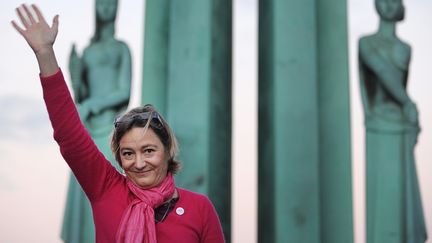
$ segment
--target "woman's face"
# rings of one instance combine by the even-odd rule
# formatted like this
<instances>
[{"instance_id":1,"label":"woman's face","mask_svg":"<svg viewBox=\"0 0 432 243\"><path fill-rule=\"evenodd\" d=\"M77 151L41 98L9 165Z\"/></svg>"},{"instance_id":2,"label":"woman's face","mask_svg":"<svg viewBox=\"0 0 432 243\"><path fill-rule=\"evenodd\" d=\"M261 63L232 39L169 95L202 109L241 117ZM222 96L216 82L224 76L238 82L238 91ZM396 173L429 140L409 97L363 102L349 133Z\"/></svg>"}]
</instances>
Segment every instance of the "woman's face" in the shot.
<instances>
[{"instance_id":1,"label":"woman's face","mask_svg":"<svg viewBox=\"0 0 432 243\"><path fill-rule=\"evenodd\" d=\"M382 18L389 21L395 21L402 20L403 18L403 13L404 9L401 0L376 0L376 7L378 12L381 17Z\"/></svg>"},{"instance_id":2,"label":"woman's face","mask_svg":"<svg viewBox=\"0 0 432 243\"><path fill-rule=\"evenodd\" d=\"M168 156L162 143L154 131L150 127L146 132L144 127L135 127L130 130L120 139L119 148L120 152L121 164L128 178L133 181L136 185L144 189L152 188L160 184L165 178L167 174L168 164Z\"/></svg>"},{"instance_id":3,"label":"woman's face","mask_svg":"<svg viewBox=\"0 0 432 243\"><path fill-rule=\"evenodd\" d=\"M97 0L96 3L96 13L99 19L103 21L114 21L115 19L117 8L117 0Z\"/></svg>"}]
</instances>

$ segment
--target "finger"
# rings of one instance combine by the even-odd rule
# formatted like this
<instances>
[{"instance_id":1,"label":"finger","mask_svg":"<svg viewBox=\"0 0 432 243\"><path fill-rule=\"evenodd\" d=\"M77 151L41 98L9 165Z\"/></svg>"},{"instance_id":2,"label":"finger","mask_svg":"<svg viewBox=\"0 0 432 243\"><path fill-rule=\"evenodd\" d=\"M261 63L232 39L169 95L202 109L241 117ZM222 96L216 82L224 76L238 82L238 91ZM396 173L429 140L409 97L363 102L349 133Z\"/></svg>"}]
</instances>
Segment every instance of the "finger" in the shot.
<instances>
[{"instance_id":1,"label":"finger","mask_svg":"<svg viewBox=\"0 0 432 243\"><path fill-rule=\"evenodd\" d=\"M16 8L16 11L21 21L25 28L28 28L29 26L29 24L27 20L23 14L21 9L20 8Z\"/></svg>"},{"instance_id":2,"label":"finger","mask_svg":"<svg viewBox=\"0 0 432 243\"><path fill-rule=\"evenodd\" d=\"M35 24L36 22L36 21L33 16L33 15L30 11L26 5L23 5L24 10L26 13L29 20L31 24Z\"/></svg>"},{"instance_id":3,"label":"finger","mask_svg":"<svg viewBox=\"0 0 432 243\"><path fill-rule=\"evenodd\" d=\"M15 21L11 21L11 23L16 30L22 35L24 35L24 31Z\"/></svg>"},{"instance_id":4,"label":"finger","mask_svg":"<svg viewBox=\"0 0 432 243\"><path fill-rule=\"evenodd\" d=\"M46 22L44 17L40 10L39 9L35 4L30 5L32 6L32 8L36 14L39 20L39 22L44 22L44 23Z\"/></svg>"},{"instance_id":5,"label":"finger","mask_svg":"<svg viewBox=\"0 0 432 243\"><path fill-rule=\"evenodd\" d=\"M53 19L52 27L51 27L56 33L58 32L59 20L59 15L56 15Z\"/></svg>"}]
</instances>

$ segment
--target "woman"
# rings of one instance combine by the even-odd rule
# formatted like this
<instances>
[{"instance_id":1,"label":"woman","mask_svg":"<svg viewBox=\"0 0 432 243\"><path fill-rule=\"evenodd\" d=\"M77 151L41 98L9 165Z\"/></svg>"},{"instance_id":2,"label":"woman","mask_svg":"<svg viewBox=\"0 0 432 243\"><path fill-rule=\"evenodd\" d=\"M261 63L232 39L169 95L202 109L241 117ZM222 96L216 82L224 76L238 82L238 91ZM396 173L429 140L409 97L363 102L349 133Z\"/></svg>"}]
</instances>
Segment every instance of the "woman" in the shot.
<instances>
[{"instance_id":1,"label":"woman","mask_svg":"<svg viewBox=\"0 0 432 243\"><path fill-rule=\"evenodd\" d=\"M116 170L97 148L81 121L57 63L53 49L58 30L58 15L54 17L52 27L49 27L38 8L32 4L34 16L26 5L16 10L24 28L22 28L13 20L12 25L24 38L35 53L39 66L44 98L54 131L54 138L59 145L62 154L91 202L96 231L96 242L224 242L220 223L214 208L210 201L204 196L175 187L173 175L178 169L178 164L175 160L177 146L175 138L167 123L153 107L148 105L131 111L116 120L112 142L113 151L117 160L124 171L125 177Z\"/></svg>"},{"instance_id":2,"label":"woman","mask_svg":"<svg viewBox=\"0 0 432 243\"><path fill-rule=\"evenodd\" d=\"M366 124L367 213L367 243L392 242L426 242L426 233L418 184L415 167L414 150L420 128L419 128L417 107L408 95L406 88L411 51L410 46L399 39L396 35L396 22L402 20L404 16L404 8L401 0L375 0L376 9L380 17L379 29L377 33L361 38L359 44L359 60L362 98Z\"/></svg>"},{"instance_id":3,"label":"woman","mask_svg":"<svg viewBox=\"0 0 432 243\"><path fill-rule=\"evenodd\" d=\"M91 40L90 45L85 48L81 58L77 53L74 46L70 55L69 68L75 99L81 119L98 148L111 163L120 171L121 169L114 159L108 142L112 131L112 122L119 113L127 109L129 102L131 83L131 56L127 44L115 38L115 23L118 6L118 0L95 0L95 7L96 25L94 35ZM66 243L94 242L95 237L93 217L91 207L84 193L73 175L70 180L61 237Z\"/></svg>"}]
</instances>

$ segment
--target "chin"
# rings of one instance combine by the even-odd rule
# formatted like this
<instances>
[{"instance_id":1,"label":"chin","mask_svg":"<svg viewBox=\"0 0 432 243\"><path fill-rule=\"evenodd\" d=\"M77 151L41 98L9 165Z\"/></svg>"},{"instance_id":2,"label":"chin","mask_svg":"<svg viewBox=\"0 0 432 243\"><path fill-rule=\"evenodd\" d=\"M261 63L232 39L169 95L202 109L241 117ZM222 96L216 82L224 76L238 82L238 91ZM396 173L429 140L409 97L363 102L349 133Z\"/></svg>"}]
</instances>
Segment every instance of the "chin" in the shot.
<instances>
[{"instance_id":1,"label":"chin","mask_svg":"<svg viewBox=\"0 0 432 243\"><path fill-rule=\"evenodd\" d=\"M152 179L148 178L142 179L144 178L139 178L135 180L134 179L134 183L139 187L143 189L149 189L157 186L163 181L157 181L156 179L150 178Z\"/></svg>"},{"instance_id":2,"label":"chin","mask_svg":"<svg viewBox=\"0 0 432 243\"><path fill-rule=\"evenodd\" d=\"M146 181L141 180L143 179L137 179L139 180L134 180L134 183L139 187L143 189L148 189L154 187L155 183Z\"/></svg>"}]
</instances>

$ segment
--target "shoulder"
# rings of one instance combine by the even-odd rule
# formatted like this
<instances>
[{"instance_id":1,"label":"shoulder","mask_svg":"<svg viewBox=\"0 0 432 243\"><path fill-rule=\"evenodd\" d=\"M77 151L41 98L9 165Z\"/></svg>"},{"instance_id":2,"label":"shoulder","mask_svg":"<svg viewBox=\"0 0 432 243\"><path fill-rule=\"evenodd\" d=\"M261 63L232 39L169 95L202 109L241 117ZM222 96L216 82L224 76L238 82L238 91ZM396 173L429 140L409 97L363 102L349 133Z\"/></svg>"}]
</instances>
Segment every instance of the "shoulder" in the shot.
<instances>
[{"instance_id":1,"label":"shoulder","mask_svg":"<svg viewBox=\"0 0 432 243\"><path fill-rule=\"evenodd\" d=\"M188 190L181 188L176 187L179 194L180 199L179 200L179 206L183 207L187 211L191 212L193 216L195 222L204 225L207 220L214 217L213 215L216 215L216 210L209 198L205 195Z\"/></svg>"},{"instance_id":2,"label":"shoulder","mask_svg":"<svg viewBox=\"0 0 432 243\"><path fill-rule=\"evenodd\" d=\"M358 45L359 51L360 53L365 52L370 52L373 47L376 40L377 39L375 33L374 35L370 35L361 37L359 40Z\"/></svg>"},{"instance_id":3,"label":"shoulder","mask_svg":"<svg viewBox=\"0 0 432 243\"><path fill-rule=\"evenodd\" d=\"M216 243L225 242L222 227L217 213L212 203L208 197L204 195L194 192L180 188L177 188L181 197L180 200L185 200L189 207L194 209L195 220L193 221L201 228L199 229L201 242L209 242Z\"/></svg>"},{"instance_id":4,"label":"shoulder","mask_svg":"<svg viewBox=\"0 0 432 243\"><path fill-rule=\"evenodd\" d=\"M114 41L112 45L114 50L121 56L122 56L123 60L129 60L131 59L131 55L129 47L126 42L119 40L115 39L112 41Z\"/></svg>"},{"instance_id":5,"label":"shoulder","mask_svg":"<svg viewBox=\"0 0 432 243\"><path fill-rule=\"evenodd\" d=\"M366 57L369 53L374 52L373 48L375 40L375 35L370 35L368 36L364 36L359 39L358 47L358 51L360 55L361 58L364 58L365 55Z\"/></svg>"},{"instance_id":6,"label":"shoulder","mask_svg":"<svg viewBox=\"0 0 432 243\"><path fill-rule=\"evenodd\" d=\"M399 40L397 47L399 52L400 51L404 53L406 55L410 55L411 51L411 46L407 43L401 40Z\"/></svg>"},{"instance_id":7,"label":"shoulder","mask_svg":"<svg viewBox=\"0 0 432 243\"><path fill-rule=\"evenodd\" d=\"M127 43L121 40L114 39L114 43L113 43L116 47L117 48L121 50L122 51L129 52L129 47Z\"/></svg>"},{"instance_id":8,"label":"shoulder","mask_svg":"<svg viewBox=\"0 0 432 243\"><path fill-rule=\"evenodd\" d=\"M360 46L365 45L369 45L369 43L374 41L376 39L376 35L374 33L373 35L369 35L363 36L359 39L359 44Z\"/></svg>"},{"instance_id":9,"label":"shoulder","mask_svg":"<svg viewBox=\"0 0 432 243\"><path fill-rule=\"evenodd\" d=\"M411 50L411 48L410 43L409 45L406 41L399 38L396 40L398 40L398 44L403 48L408 49L406 50Z\"/></svg>"},{"instance_id":10,"label":"shoulder","mask_svg":"<svg viewBox=\"0 0 432 243\"><path fill-rule=\"evenodd\" d=\"M401 68L403 70L407 70L410 62L411 56L411 49L410 45L402 41L400 41L395 45L394 54L395 58L400 69Z\"/></svg>"},{"instance_id":11,"label":"shoulder","mask_svg":"<svg viewBox=\"0 0 432 243\"><path fill-rule=\"evenodd\" d=\"M86 47L84 48L83 52L83 56L84 58L88 57L89 53L91 55L90 53L94 52L94 50L96 46L96 44L92 43L91 43Z\"/></svg>"},{"instance_id":12,"label":"shoulder","mask_svg":"<svg viewBox=\"0 0 432 243\"><path fill-rule=\"evenodd\" d=\"M182 197L184 198L182 199L193 200L197 200L198 202L205 201L209 201L208 197L205 195L195 192L182 188L177 187L178 192L181 198Z\"/></svg>"},{"instance_id":13,"label":"shoulder","mask_svg":"<svg viewBox=\"0 0 432 243\"><path fill-rule=\"evenodd\" d=\"M180 188L177 187L178 192L181 199L184 203L191 205L200 210L213 210L214 208L213 204L209 198L205 195L195 192L186 189Z\"/></svg>"}]
</instances>

